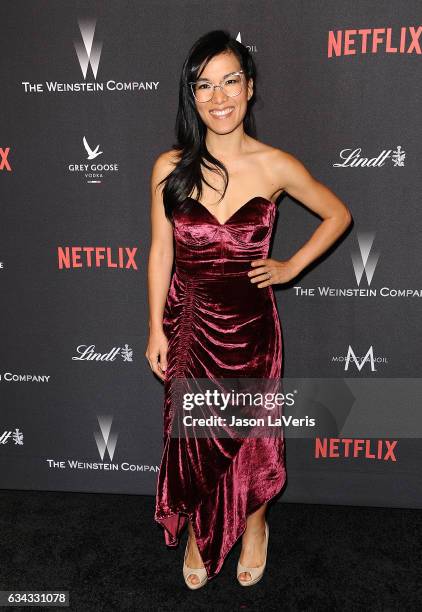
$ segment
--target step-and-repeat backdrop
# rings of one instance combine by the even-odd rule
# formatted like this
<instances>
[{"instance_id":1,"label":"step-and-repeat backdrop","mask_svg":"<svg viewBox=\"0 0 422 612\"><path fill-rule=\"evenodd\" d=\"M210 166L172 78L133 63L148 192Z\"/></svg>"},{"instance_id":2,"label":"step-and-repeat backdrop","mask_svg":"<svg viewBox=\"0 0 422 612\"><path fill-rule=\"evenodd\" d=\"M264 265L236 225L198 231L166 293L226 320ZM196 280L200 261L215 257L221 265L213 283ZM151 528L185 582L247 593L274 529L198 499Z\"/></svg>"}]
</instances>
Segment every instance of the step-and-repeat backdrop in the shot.
<instances>
[{"instance_id":1,"label":"step-and-repeat backdrop","mask_svg":"<svg viewBox=\"0 0 422 612\"><path fill-rule=\"evenodd\" d=\"M421 507L421 297L422 26L419 1L398 2L265 0L245 1L152 0L111 2L15 1L1 6L0 219L1 354L0 369L0 488L17 489L154 494L162 449L163 384L152 374L145 356L148 334L147 263L150 240L150 172L156 157L173 145L181 66L193 41L209 30L224 28L251 50L258 68L256 115L258 140L296 155L316 178L332 189L351 209L354 223L333 248L288 285L274 287L283 331L283 373L287 392L298 399L286 427L288 483L280 500L320 503ZM286 193L280 201L270 256L285 260L306 242L321 220Z\"/></svg>"}]
</instances>

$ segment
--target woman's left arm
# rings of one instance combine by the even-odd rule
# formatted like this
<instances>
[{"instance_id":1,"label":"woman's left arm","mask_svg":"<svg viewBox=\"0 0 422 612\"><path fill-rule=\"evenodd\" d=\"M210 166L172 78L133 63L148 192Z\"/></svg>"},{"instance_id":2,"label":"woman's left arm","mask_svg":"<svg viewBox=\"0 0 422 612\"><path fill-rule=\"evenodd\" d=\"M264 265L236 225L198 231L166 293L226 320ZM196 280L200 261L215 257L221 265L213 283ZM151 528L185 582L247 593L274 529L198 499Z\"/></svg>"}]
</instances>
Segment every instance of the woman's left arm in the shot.
<instances>
[{"instance_id":1,"label":"woman's left arm","mask_svg":"<svg viewBox=\"0 0 422 612\"><path fill-rule=\"evenodd\" d=\"M301 162L291 154L277 150L277 154L271 167L276 175L276 184L294 198L298 200L323 219L306 243L287 261L279 261L272 259L253 260L250 265L256 269L248 273L251 278L251 282L259 282L258 287L263 287L271 284L287 282L299 274L303 269L327 250L344 232L352 221L352 216L347 206L326 186L314 178Z\"/></svg>"}]
</instances>

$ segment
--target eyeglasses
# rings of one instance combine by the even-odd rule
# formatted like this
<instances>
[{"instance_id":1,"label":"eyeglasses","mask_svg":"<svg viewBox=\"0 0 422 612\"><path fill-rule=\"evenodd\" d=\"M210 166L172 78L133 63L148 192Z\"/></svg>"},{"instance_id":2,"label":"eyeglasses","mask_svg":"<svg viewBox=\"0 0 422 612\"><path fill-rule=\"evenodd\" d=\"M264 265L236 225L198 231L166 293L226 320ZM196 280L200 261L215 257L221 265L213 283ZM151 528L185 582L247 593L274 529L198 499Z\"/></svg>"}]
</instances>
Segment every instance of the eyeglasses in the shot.
<instances>
[{"instance_id":1,"label":"eyeglasses","mask_svg":"<svg viewBox=\"0 0 422 612\"><path fill-rule=\"evenodd\" d=\"M243 79L242 77L245 71L242 70L234 72L222 79L218 85L215 85L209 81L205 80L199 80L187 83L191 88L193 94L196 100L201 103L210 101L214 95L214 91L218 86L228 97L235 97L241 93L243 85Z\"/></svg>"}]
</instances>

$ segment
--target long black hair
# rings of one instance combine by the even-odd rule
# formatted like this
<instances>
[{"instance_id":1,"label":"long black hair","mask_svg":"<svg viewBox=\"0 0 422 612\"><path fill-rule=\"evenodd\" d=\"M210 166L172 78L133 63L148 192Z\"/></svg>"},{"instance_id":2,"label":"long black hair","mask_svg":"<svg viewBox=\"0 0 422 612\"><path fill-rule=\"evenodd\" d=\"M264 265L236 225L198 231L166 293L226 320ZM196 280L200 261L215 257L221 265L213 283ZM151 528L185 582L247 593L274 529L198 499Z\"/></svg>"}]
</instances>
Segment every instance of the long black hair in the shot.
<instances>
[{"instance_id":1,"label":"long black hair","mask_svg":"<svg viewBox=\"0 0 422 612\"><path fill-rule=\"evenodd\" d=\"M213 30L202 36L193 44L184 62L179 84L179 104L175 128L177 141L171 148L179 152L179 159L174 169L159 184L165 182L163 190L163 200L166 217L172 220L174 210L179 207L188 210L192 204L188 198L196 186L199 201L202 195L202 180L212 188L204 178L202 172L202 166L224 176L224 186L223 198L229 181L227 170L222 163L211 155L206 146L205 139L207 129L196 109L194 97L188 83L200 77L199 70L203 64L203 69L213 57L223 52L231 52L236 55L246 78L247 84L252 77L254 83L253 94L249 102L243 122L244 132L254 138L256 134L255 121L252 108L256 98L256 68L255 63L248 49L234 38L225 30Z\"/></svg>"}]
</instances>

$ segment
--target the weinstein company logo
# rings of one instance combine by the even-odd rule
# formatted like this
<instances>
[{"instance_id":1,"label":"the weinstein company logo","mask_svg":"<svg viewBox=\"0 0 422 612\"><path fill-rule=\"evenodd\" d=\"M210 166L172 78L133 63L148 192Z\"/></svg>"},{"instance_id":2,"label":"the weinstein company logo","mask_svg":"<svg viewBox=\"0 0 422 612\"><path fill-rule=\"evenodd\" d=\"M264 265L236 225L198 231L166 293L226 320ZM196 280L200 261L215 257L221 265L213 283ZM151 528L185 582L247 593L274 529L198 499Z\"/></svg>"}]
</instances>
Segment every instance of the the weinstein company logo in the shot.
<instances>
[{"instance_id":1,"label":"the weinstein company logo","mask_svg":"<svg viewBox=\"0 0 422 612\"><path fill-rule=\"evenodd\" d=\"M29 81L22 81L24 92L29 94L58 93L88 93L110 91L145 93L158 90L159 81L144 81L140 80L122 81L111 79L104 81L97 81L98 74L104 72L102 63L99 71L103 42L96 32L97 19L92 17L78 19L79 35L73 42L74 48L74 55L82 73L83 81L79 82L69 82L47 81L33 84ZM93 80L87 80L88 75L93 76ZM121 49L114 49L114 54L118 53Z\"/></svg>"},{"instance_id":2,"label":"the weinstein company logo","mask_svg":"<svg viewBox=\"0 0 422 612\"><path fill-rule=\"evenodd\" d=\"M4 382L21 383L46 383L50 382L51 375L44 375L32 373L33 374L24 373L8 372L4 372L2 375L0 372L0 381Z\"/></svg>"},{"instance_id":3,"label":"the weinstein company logo","mask_svg":"<svg viewBox=\"0 0 422 612\"><path fill-rule=\"evenodd\" d=\"M110 461L112 463L117 441L118 434L111 431L111 427L113 419L111 416L98 416L99 430L94 432L94 436L99 454L102 462L104 459L105 452L107 449Z\"/></svg>"},{"instance_id":4,"label":"the weinstein company logo","mask_svg":"<svg viewBox=\"0 0 422 612\"><path fill-rule=\"evenodd\" d=\"M0 444L3 445L10 443L16 445L24 445L23 437L23 433L17 428L13 430L6 430L2 433L0 433Z\"/></svg>"},{"instance_id":5,"label":"the weinstein company logo","mask_svg":"<svg viewBox=\"0 0 422 612\"><path fill-rule=\"evenodd\" d=\"M379 257L379 252L371 251L375 236L375 233L367 232L359 232L357 236L359 251L352 252L352 262L357 284L359 287L364 271L365 273L368 286L370 285L372 280Z\"/></svg>"},{"instance_id":6,"label":"the weinstein company logo","mask_svg":"<svg viewBox=\"0 0 422 612\"><path fill-rule=\"evenodd\" d=\"M342 161L341 163L338 162L333 164L333 167L351 167L355 168L359 167L380 167L385 165L385 161L389 159L394 167L404 167L404 162L406 154L399 144L394 150L390 149L381 151L378 156L369 158L361 155L362 148L346 149L341 150L339 156Z\"/></svg>"},{"instance_id":7,"label":"the weinstein company logo","mask_svg":"<svg viewBox=\"0 0 422 612\"><path fill-rule=\"evenodd\" d=\"M99 144L92 146L88 143L87 138L83 136L82 141L86 154L86 160L91 163L81 162L68 164L68 172L77 173L83 176L87 183L96 184L101 184L106 174L117 174L119 171L119 164L114 162L109 162L99 161L93 162L96 158L103 154Z\"/></svg>"},{"instance_id":8,"label":"the weinstein company logo","mask_svg":"<svg viewBox=\"0 0 422 612\"><path fill-rule=\"evenodd\" d=\"M360 28L332 31L328 31L328 41L327 56L330 58L334 57L355 55L359 56L373 54L398 54L415 55L420 56L422 53L421 45L419 39L422 32L422 26L404 26L399 29L390 27L384 28Z\"/></svg>"},{"instance_id":9,"label":"the weinstein company logo","mask_svg":"<svg viewBox=\"0 0 422 612\"><path fill-rule=\"evenodd\" d=\"M127 462L113 463L113 460L119 435L112 426L113 421L113 417L109 415L102 415L97 417L98 423L98 429L94 430L93 434L100 460L101 461L83 461L75 459L58 460L56 459L46 459L47 464L50 469L55 469L63 471L67 468L74 470L89 471L100 471L106 473L112 471L127 471L135 474L139 472L159 472L159 466L155 465L145 465ZM105 461L107 455L108 461Z\"/></svg>"},{"instance_id":10,"label":"the weinstein company logo","mask_svg":"<svg viewBox=\"0 0 422 612\"><path fill-rule=\"evenodd\" d=\"M86 79L89 64L90 65L95 79L96 79L99 65L103 41L94 40L96 22L96 18L82 18L78 20L78 23L82 40L75 40L74 45L84 79Z\"/></svg>"},{"instance_id":11,"label":"the weinstein company logo","mask_svg":"<svg viewBox=\"0 0 422 612\"><path fill-rule=\"evenodd\" d=\"M0 170L5 170L10 172L12 170L8 157L10 151L10 147L2 148L0 146Z\"/></svg>"},{"instance_id":12,"label":"the weinstein company logo","mask_svg":"<svg viewBox=\"0 0 422 612\"><path fill-rule=\"evenodd\" d=\"M117 250L110 247L95 247L67 246L65 247L57 247L58 265L58 269L89 268L113 268L138 270L135 258L137 247L132 248L126 247L118 247Z\"/></svg>"},{"instance_id":13,"label":"the weinstein company logo","mask_svg":"<svg viewBox=\"0 0 422 612\"><path fill-rule=\"evenodd\" d=\"M237 41L243 44L249 51L253 53L257 52L257 46L255 45L250 45L243 43L242 43L240 30L238 34L236 37L236 41Z\"/></svg>"},{"instance_id":14,"label":"the weinstein company logo","mask_svg":"<svg viewBox=\"0 0 422 612\"><path fill-rule=\"evenodd\" d=\"M370 287L378 263L379 255L379 251L374 251L373 246L375 236L375 232L369 232L359 231L357 234L358 252L355 248L351 254L352 264L357 287L341 287L323 286L311 287L295 286L294 289L296 297L319 297L330 298L334 297L349 298L372 298L376 297L387 298L422 298L422 288L396 287L384 286L380 288L374 287ZM363 286L363 278L366 278L367 287Z\"/></svg>"}]
</instances>

